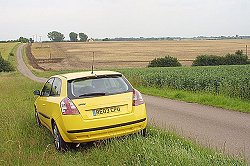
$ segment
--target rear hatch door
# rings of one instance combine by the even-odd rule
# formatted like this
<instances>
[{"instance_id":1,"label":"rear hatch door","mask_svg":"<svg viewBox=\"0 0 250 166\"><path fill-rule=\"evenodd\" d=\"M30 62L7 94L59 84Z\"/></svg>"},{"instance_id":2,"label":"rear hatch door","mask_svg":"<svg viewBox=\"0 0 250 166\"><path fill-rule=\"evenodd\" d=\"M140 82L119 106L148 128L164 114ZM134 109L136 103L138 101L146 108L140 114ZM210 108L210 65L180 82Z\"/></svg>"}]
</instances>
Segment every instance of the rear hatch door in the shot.
<instances>
[{"instance_id":1,"label":"rear hatch door","mask_svg":"<svg viewBox=\"0 0 250 166\"><path fill-rule=\"evenodd\" d=\"M86 78L79 78L72 80L68 81L68 96L73 102L80 112L84 119L90 119L105 118L113 116L117 116L131 113L132 109L132 103L133 89L126 79L121 75L103 75L99 76L95 76Z\"/></svg>"}]
</instances>

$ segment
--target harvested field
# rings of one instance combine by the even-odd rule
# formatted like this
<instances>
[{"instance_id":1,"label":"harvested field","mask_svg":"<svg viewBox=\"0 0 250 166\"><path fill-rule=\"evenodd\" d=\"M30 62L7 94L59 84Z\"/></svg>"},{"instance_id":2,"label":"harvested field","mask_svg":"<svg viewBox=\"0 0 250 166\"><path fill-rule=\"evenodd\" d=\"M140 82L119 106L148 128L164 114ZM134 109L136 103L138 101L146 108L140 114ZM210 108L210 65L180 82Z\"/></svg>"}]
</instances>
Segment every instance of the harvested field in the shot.
<instances>
[{"instance_id":1,"label":"harvested field","mask_svg":"<svg viewBox=\"0 0 250 166\"><path fill-rule=\"evenodd\" d=\"M163 57L167 55L177 57L183 65L191 65L193 59L197 56L203 54L224 55L228 53L233 53L237 50L245 50L245 46L250 44L250 40L182 40L178 41L140 41L118 42L93 42L85 43L81 42L41 43L34 43L32 46L32 52L35 58L40 60L41 63L38 62L40 66L46 69L58 70L65 69L89 69L91 65L93 52L95 52L95 68L118 68L139 67L143 67L147 66L148 62L157 57ZM49 59L52 58L63 58L62 62L54 63L50 63L49 60L42 61L41 59Z\"/></svg>"}]
</instances>

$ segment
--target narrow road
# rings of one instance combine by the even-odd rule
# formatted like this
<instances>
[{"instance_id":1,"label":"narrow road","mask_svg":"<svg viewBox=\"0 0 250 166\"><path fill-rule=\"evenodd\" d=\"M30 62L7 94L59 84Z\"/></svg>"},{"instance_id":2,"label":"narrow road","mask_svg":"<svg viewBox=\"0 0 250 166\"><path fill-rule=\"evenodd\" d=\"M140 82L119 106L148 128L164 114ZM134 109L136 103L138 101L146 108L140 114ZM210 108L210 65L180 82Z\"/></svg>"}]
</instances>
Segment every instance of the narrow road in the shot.
<instances>
[{"instance_id":1,"label":"narrow road","mask_svg":"<svg viewBox=\"0 0 250 166\"><path fill-rule=\"evenodd\" d=\"M144 95L144 99L146 103L148 116L151 121L162 127L166 127L168 129L172 129L181 135L192 140L197 142L202 145L216 149L220 150L226 153L235 155L239 155L246 158L250 162L250 114L243 113L231 111L227 110L198 104L178 101L162 98Z\"/></svg>"},{"instance_id":2,"label":"narrow road","mask_svg":"<svg viewBox=\"0 0 250 166\"><path fill-rule=\"evenodd\" d=\"M153 123L160 127L168 129L172 129L184 137L192 140L202 145L215 149L220 150L226 153L230 154L244 157L250 162L250 114L243 113L231 111L203 105L172 100L167 99L158 97L143 95L147 108L148 117L151 123ZM36 77L27 67L23 60L21 51L24 45L20 45L18 48L17 53L18 70L23 74L33 80L40 82L44 82L47 80L44 78Z\"/></svg>"},{"instance_id":3,"label":"narrow road","mask_svg":"<svg viewBox=\"0 0 250 166\"><path fill-rule=\"evenodd\" d=\"M35 81L44 83L47 79L45 78L38 77L33 74L30 70L25 63L23 59L22 52L22 50L25 44L21 44L17 49L17 54L16 52L17 60L17 69L25 76Z\"/></svg>"}]
</instances>

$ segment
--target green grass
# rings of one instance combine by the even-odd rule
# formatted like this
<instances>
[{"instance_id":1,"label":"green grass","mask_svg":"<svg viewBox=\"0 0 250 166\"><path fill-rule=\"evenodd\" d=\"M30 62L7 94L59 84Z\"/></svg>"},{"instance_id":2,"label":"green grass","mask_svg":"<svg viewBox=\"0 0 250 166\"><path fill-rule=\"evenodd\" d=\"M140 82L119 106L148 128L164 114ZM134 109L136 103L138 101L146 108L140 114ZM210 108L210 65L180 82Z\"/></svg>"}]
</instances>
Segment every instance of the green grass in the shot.
<instances>
[{"instance_id":1,"label":"green grass","mask_svg":"<svg viewBox=\"0 0 250 166\"><path fill-rule=\"evenodd\" d=\"M38 127L35 122L33 105L35 98L33 95L33 90L42 88L42 84L31 80L14 71L13 73L0 73L0 97L1 101L0 108L0 165L248 165L245 161L241 159L234 158L213 150L201 147L171 132L162 130L151 126L148 129L148 136L145 138L139 135L135 135L109 140L111 141L102 141L82 146L78 149L69 151L65 153L61 153L56 151L53 145L53 141L52 136L47 129ZM45 72L39 76L51 76L59 72Z\"/></svg>"},{"instance_id":2,"label":"green grass","mask_svg":"<svg viewBox=\"0 0 250 166\"><path fill-rule=\"evenodd\" d=\"M13 55L15 56L10 56L9 54L8 59L8 60L16 69L17 65L16 61L17 61L16 55L17 49L20 44L21 43L16 43L16 45L12 48L11 53L15 54Z\"/></svg>"},{"instance_id":3,"label":"green grass","mask_svg":"<svg viewBox=\"0 0 250 166\"><path fill-rule=\"evenodd\" d=\"M188 91L180 90L175 90L167 88L164 89L152 87L148 87L138 86L136 88L145 94L154 96L158 96L167 98L177 100L189 102L198 103L205 105L213 106L226 109L237 111L241 112L250 113L250 102L237 98L231 98L226 96L218 95L213 95L208 93L202 92L196 92L196 93Z\"/></svg>"},{"instance_id":4,"label":"green grass","mask_svg":"<svg viewBox=\"0 0 250 166\"><path fill-rule=\"evenodd\" d=\"M18 43L0 43L0 50L2 57L6 60L8 60L9 54L11 52L16 48L14 47L18 45Z\"/></svg>"},{"instance_id":5,"label":"green grass","mask_svg":"<svg viewBox=\"0 0 250 166\"><path fill-rule=\"evenodd\" d=\"M0 138L1 142L0 147L0 165L172 165L246 165L246 163L242 160L226 156L223 154L194 144L170 132L168 132L152 127L149 128L149 135L145 138L138 135L133 135L109 141L98 142L87 146L83 146L78 149L63 153L58 152L54 149L52 136L47 129L38 127L35 122L33 110L33 105L35 98L32 94L33 90L42 88L42 84L30 80L18 73L0 73L0 97L1 101L0 108Z\"/></svg>"}]
</instances>

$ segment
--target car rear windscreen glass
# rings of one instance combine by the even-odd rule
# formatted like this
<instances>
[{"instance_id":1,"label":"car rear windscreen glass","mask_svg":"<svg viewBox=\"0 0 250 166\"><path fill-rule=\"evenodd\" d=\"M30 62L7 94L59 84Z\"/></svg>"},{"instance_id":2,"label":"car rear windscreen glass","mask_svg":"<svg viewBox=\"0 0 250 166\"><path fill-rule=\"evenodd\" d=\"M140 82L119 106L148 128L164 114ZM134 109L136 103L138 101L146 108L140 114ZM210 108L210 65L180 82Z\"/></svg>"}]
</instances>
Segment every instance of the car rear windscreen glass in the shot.
<instances>
[{"instance_id":1,"label":"car rear windscreen glass","mask_svg":"<svg viewBox=\"0 0 250 166\"><path fill-rule=\"evenodd\" d=\"M88 78L83 78L72 80L68 82L69 87L68 90L72 96L78 98L85 97L102 96L115 94L124 93L130 91L131 87L130 86L125 79L121 76L98 76L100 77Z\"/></svg>"}]
</instances>

